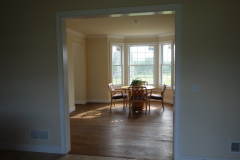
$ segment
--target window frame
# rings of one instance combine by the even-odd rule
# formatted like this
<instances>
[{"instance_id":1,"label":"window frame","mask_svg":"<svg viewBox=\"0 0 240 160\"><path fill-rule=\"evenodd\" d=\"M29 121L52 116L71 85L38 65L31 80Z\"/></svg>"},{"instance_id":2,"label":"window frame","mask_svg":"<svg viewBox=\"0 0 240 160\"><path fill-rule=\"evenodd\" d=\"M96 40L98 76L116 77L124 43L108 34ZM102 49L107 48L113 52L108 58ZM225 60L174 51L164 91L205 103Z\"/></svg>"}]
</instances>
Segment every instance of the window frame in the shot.
<instances>
[{"instance_id":1,"label":"window frame","mask_svg":"<svg viewBox=\"0 0 240 160\"><path fill-rule=\"evenodd\" d=\"M159 46L159 83L158 81L159 85L158 83L159 86L157 87L162 88L163 84L162 83L162 70L163 66L167 66L171 66L171 83L170 87L169 85L165 86L168 88L166 89L172 89L173 85L173 78L174 78L173 76L174 72L173 74L174 67L173 69L174 64L172 63L174 63L174 59L173 40L168 40L170 41L166 41L158 42ZM170 65L168 64L163 64L163 47L161 47L165 44L170 44L171 46L171 63Z\"/></svg>"},{"instance_id":2,"label":"window frame","mask_svg":"<svg viewBox=\"0 0 240 160\"><path fill-rule=\"evenodd\" d=\"M153 52L153 64L151 65L140 65L141 66L153 66L153 84L147 84L149 85L153 85L153 87L156 83L156 80L155 80L157 76L156 71L156 49L157 51L156 46L157 43L145 42L147 43L126 43L127 53L126 52L128 60L127 69L128 67L127 72L127 82L129 86L131 84L130 79L130 66L133 66L131 65L130 64L130 47L133 46L152 46L154 47ZM136 65L136 66L140 66L138 65Z\"/></svg>"},{"instance_id":3,"label":"window frame","mask_svg":"<svg viewBox=\"0 0 240 160\"><path fill-rule=\"evenodd\" d=\"M110 43L110 82L114 84L114 86L118 86L120 87L124 85L124 48L125 44L123 43ZM113 83L112 72L112 65L113 67L112 62L112 47L114 46L120 46L121 48L121 80L122 84L115 84Z\"/></svg>"}]
</instances>

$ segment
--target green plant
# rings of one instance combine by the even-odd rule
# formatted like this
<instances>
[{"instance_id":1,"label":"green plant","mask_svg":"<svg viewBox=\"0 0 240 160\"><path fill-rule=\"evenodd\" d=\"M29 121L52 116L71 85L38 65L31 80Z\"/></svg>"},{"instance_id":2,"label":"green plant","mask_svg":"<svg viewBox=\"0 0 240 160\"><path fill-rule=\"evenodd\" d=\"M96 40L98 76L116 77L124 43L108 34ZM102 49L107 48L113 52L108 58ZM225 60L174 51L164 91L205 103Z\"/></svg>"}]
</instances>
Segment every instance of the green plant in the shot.
<instances>
[{"instance_id":1,"label":"green plant","mask_svg":"<svg viewBox=\"0 0 240 160\"><path fill-rule=\"evenodd\" d=\"M130 86L134 86L143 85L143 83L141 79L134 79L134 81L133 79L130 85Z\"/></svg>"}]
</instances>

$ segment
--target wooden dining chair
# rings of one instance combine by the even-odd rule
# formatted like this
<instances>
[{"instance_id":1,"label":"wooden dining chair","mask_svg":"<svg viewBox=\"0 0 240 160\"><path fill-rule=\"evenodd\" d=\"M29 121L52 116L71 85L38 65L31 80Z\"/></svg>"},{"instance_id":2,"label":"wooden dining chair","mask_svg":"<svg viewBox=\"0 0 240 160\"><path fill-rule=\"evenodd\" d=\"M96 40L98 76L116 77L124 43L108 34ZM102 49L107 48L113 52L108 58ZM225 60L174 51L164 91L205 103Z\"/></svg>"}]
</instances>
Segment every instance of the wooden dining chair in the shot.
<instances>
[{"instance_id":1,"label":"wooden dining chair","mask_svg":"<svg viewBox=\"0 0 240 160\"><path fill-rule=\"evenodd\" d=\"M146 81L142 81L144 86L148 86L148 82Z\"/></svg>"},{"instance_id":2,"label":"wooden dining chair","mask_svg":"<svg viewBox=\"0 0 240 160\"><path fill-rule=\"evenodd\" d=\"M146 108L147 111L147 101L148 99L146 95L147 95L147 88L145 87L132 86L128 88L129 102L129 113L131 109L131 104L134 102L145 102Z\"/></svg>"},{"instance_id":3,"label":"wooden dining chair","mask_svg":"<svg viewBox=\"0 0 240 160\"><path fill-rule=\"evenodd\" d=\"M166 89L166 85L164 84L161 91L153 90L154 91L151 90L149 95L148 93L149 104L148 102L149 106L149 112L150 110L150 99L161 100L163 109L164 112L164 104L163 99L164 97L164 93ZM161 94L152 94L154 93L157 92Z\"/></svg>"},{"instance_id":4,"label":"wooden dining chair","mask_svg":"<svg viewBox=\"0 0 240 160\"><path fill-rule=\"evenodd\" d=\"M112 107L112 100L115 100L114 105L114 107L116 103L116 99L123 99L123 108L125 111L125 104L127 107L127 97L128 97L127 93L123 93L123 90L119 89L115 89L114 85L112 84L114 83L109 83L108 86L111 96L111 103L110 110ZM119 92L118 94L116 93Z\"/></svg>"}]
</instances>

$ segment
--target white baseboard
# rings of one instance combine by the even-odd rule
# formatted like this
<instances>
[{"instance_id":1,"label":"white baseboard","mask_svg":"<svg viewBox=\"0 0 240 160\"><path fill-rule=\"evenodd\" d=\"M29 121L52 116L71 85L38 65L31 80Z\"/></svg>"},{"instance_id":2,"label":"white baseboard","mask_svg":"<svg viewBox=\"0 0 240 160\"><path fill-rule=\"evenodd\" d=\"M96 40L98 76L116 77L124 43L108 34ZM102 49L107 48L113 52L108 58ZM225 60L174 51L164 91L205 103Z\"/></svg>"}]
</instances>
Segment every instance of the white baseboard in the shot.
<instances>
[{"instance_id":1,"label":"white baseboard","mask_svg":"<svg viewBox=\"0 0 240 160\"><path fill-rule=\"evenodd\" d=\"M164 103L173 104L173 100L164 99ZM161 100L157 100L151 99L151 101L159 101Z\"/></svg>"},{"instance_id":2,"label":"white baseboard","mask_svg":"<svg viewBox=\"0 0 240 160\"><path fill-rule=\"evenodd\" d=\"M36 152L53 153L57 153L61 154L61 147L59 146L53 146L41 145L37 145L21 144L16 144L4 143L0 143L0 149L11 150L28 151L32 152Z\"/></svg>"},{"instance_id":3,"label":"white baseboard","mask_svg":"<svg viewBox=\"0 0 240 160\"><path fill-rule=\"evenodd\" d=\"M70 113L76 110L76 107L74 105L73 107L69 109L69 113Z\"/></svg>"},{"instance_id":4,"label":"white baseboard","mask_svg":"<svg viewBox=\"0 0 240 160\"><path fill-rule=\"evenodd\" d=\"M75 104L86 104L87 102L87 100L81 101L77 100L76 99Z\"/></svg>"},{"instance_id":5,"label":"white baseboard","mask_svg":"<svg viewBox=\"0 0 240 160\"><path fill-rule=\"evenodd\" d=\"M219 158L205 157L191 156L181 156L181 160L238 160L240 159L236 159L224 158Z\"/></svg>"},{"instance_id":6,"label":"white baseboard","mask_svg":"<svg viewBox=\"0 0 240 160\"><path fill-rule=\"evenodd\" d=\"M75 101L75 104L86 104L87 102L98 103L110 103L111 101L111 99L89 99L86 101ZM173 104L173 100L164 99L164 103L166 103ZM116 101L118 102L124 100L122 99L117 99ZM153 101L158 101L156 100L150 100Z\"/></svg>"},{"instance_id":7,"label":"white baseboard","mask_svg":"<svg viewBox=\"0 0 240 160\"><path fill-rule=\"evenodd\" d=\"M110 103L112 101L109 99L88 99L87 102L100 103Z\"/></svg>"}]
</instances>

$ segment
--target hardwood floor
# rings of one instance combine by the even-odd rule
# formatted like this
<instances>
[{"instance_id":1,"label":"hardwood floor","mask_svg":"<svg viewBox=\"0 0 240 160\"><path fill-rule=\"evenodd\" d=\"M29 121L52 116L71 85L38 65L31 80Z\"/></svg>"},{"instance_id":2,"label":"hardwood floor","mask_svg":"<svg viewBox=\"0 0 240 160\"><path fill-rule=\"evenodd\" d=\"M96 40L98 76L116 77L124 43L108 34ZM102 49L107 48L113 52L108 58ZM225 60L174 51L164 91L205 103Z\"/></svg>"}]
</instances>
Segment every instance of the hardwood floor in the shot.
<instances>
[{"instance_id":1,"label":"hardwood floor","mask_svg":"<svg viewBox=\"0 0 240 160\"><path fill-rule=\"evenodd\" d=\"M110 104L88 103L85 105L76 105L76 110L70 114L71 145L71 150L68 154L76 154L98 156L140 159L150 159L173 160L173 108L171 104L165 104L165 111L163 112L160 102L151 102L151 111L132 111L130 114L127 107L124 112L122 106L122 102L118 102L110 111Z\"/></svg>"},{"instance_id":2,"label":"hardwood floor","mask_svg":"<svg viewBox=\"0 0 240 160\"><path fill-rule=\"evenodd\" d=\"M106 157L92 156L83 155L69 154L64 154L66 155L60 154L47 153L33 152L20 151L4 150L0 150L0 159L3 160L129 160L131 159L119 158ZM132 158L131 160L133 160Z\"/></svg>"}]
</instances>

